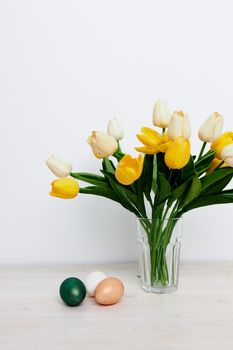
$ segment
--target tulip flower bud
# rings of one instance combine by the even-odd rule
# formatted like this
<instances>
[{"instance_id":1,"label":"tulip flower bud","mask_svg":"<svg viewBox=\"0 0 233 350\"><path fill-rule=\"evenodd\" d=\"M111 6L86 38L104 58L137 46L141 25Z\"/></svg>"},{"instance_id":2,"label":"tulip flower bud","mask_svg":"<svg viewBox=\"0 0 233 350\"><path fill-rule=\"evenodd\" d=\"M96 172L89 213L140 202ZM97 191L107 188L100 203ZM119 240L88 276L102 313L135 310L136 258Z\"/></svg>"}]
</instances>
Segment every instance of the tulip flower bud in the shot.
<instances>
[{"instance_id":1,"label":"tulip flower bud","mask_svg":"<svg viewBox=\"0 0 233 350\"><path fill-rule=\"evenodd\" d=\"M233 167L233 143L231 144L230 144L224 147L221 151L221 159L225 161L225 162L228 166Z\"/></svg>"},{"instance_id":2,"label":"tulip flower bud","mask_svg":"<svg viewBox=\"0 0 233 350\"><path fill-rule=\"evenodd\" d=\"M115 139L115 140L120 141L124 136L124 132L122 127L118 120L115 118L111 119L110 118L107 129L107 133Z\"/></svg>"},{"instance_id":3,"label":"tulip flower bud","mask_svg":"<svg viewBox=\"0 0 233 350\"><path fill-rule=\"evenodd\" d=\"M198 134L201 141L206 142L212 142L219 138L221 136L223 127L223 122L224 120L222 115L217 112L215 112L210 115L210 116L202 125L199 130L199 132Z\"/></svg>"},{"instance_id":4,"label":"tulip flower bud","mask_svg":"<svg viewBox=\"0 0 233 350\"><path fill-rule=\"evenodd\" d=\"M163 128L167 128L169 121L171 117L171 113L169 109L168 105L166 101L163 102L159 100L155 103L153 111L153 122L154 126L157 126Z\"/></svg>"},{"instance_id":5,"label":"tulip flower bud","mask_svg":"<svg viewBox=\"0 0 233 350\"><path fill-rule=\"evenodd\" d=\"M144 158L140 154L138 158L134 158L127 154L120 160L117 167L115 172L115 176L118 182L124 185L129 185L136 181L138 179L139 179L142 173L143 167Z\"/></svg>"},{"instance_id":6,"label":"tulip flower bud","mask_svg":"<svg viewBox=\"0 0 233 350\"><path fill-rule=\"evenodd\" d=\"M175 111L172 115L170 121L168 125L168 137L173 140L178 137L183 137L185 140L190 138L191 133L191 129L187 114L181 111Z\"/></svg>"},{"instance_id":7,"label":"tulip flower bud","mask_svg":"<svg viewBox=\"0 0 233 350\"><path fill-rule=\"evenodd\" d=\"M60 178L64 178L68 176L72 170L72 164L66 161L65 161L59 157L52 155L46 161L46 163L48 167L53 173L55 175Z\"/></svg>"},{"instance_id":8,"label":"tulip flower bud","mask_svg":"<svg viewBox=\"0 0 233 350\"><path fill-rule=\"evenodd\" d=\"M118 148L118 144L116 140L111 136L102 132L94 131L93 130L92 135L89 136L87 140L88 144L92 147L92 150L95 156L99 159L113 155L117 150Z\"/></svg>"},{"instance_id":9,"label":"tulip flower bud","mask_svg":"<svg viewBox=\"0 0 233 350\"><path fill-rule=\"evenodd\" d=\"M190 157L190 148L191 148L189 139L185 139L182 137L177 137L169 146L165 154L165 162L168 167L172 169L180 169L186 166L189 161Z\"/></svg>"},{"instance_id":10,"label":"tulip flower bud","mask_svg":"<svg viewBox=\"0 0 233 350\"><path fill-rule=\"evenodd\" d=\"M79 186L78 181L77 181L72 178L60 178L62 179L57 179L55 180L51 183L52 189L50 193L51 196L57 197L65 199L71 199L77 196L79 192Z\"/></svg>"}]
</instances>

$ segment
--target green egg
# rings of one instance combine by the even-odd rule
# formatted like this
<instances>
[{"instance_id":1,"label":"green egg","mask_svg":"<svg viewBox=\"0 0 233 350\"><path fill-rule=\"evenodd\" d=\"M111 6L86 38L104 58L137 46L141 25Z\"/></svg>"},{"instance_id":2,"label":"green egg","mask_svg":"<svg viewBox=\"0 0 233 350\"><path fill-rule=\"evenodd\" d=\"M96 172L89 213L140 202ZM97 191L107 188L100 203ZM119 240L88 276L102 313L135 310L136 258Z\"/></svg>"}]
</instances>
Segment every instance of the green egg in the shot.
<instances>
[{"instance_id":1,"label":"green egg","mask_svg":"<svg viewBox=\"0 0 233 350\"><path fill-rule=\"evenodd\" d=\"M86 288L84 284L80 279L74 277L70 277L66 279L65 279L60 286L59 292L61 298L64 302L66 304L69 306L76 306L80 305L85 298L86 296Z\"/></svg>"}]
</instances>

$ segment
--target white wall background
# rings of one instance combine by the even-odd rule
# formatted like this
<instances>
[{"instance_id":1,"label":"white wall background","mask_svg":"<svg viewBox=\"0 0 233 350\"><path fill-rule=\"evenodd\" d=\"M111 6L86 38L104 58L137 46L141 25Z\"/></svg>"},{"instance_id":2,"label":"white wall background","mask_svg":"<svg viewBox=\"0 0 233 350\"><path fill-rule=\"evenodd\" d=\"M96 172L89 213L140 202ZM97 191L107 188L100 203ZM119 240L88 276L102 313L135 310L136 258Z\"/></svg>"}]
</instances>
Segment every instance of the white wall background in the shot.
<instances>
[{"instance_id":1,"label":"white wall background","mask_svg":"<svg viewBox=\"0 0 233 350\"><path fill-rule=\"evenodd\" d=\"M105 199L82 195L70 202L47 196L53 176L44 165L44 160L53 152L71 161L77 171L98 171L99 164L92 154L85 140L92 129L104 130L109 118L115 116L120 119L126 130L126 137L123 143L124 149L134 154L133 147L138 144L135 135L142 125L151 125L152 106L157 98L168 99L172 109L181 108L188 112L193 126L193 151L201 147L195 136L200 124L214 110L220 111L226 118L225 129L233 128L233 49L232 40L233 26L231 1L201 1L93 0L82 1L78 0L14 1L0 1L0 133L1 175L0 264L86 263L91 262L126 261L136 259L136 239L134 218L119 206ZM184 222L183 260L213 260L233 258L232 206L228 205L196 210L186 215Z\"/></svg>"}]
</instances>

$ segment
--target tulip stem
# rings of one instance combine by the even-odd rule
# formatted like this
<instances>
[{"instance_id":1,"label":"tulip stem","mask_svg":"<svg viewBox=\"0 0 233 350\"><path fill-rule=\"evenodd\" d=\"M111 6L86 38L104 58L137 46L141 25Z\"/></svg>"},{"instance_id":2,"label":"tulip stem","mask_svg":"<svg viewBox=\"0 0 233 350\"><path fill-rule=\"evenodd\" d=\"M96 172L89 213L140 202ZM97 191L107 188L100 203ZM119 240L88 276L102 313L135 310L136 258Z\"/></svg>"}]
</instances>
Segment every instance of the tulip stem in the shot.
<instances>
[{"instance_id":1,"label":"tulip stem","mask_svg":"<svg viewBox=\"0 0 233 350\"><path fill-rule=\"evenodd\" d=\"M217 166L213 169L214 171L220 168L224 163L223 159Z\"/></svg>"},{"instance_id":2,"label":"tulip stem","mask_svg":"<svg viewBox=\"0 0 233 350\"><path fill-rule=\"evenodd\" d=\"M197 160L199 160L202 156L204 152L205 148L207 144L207 142L203 142L202 148L201 149Z\"/></svg>"},{"instance_id":3,"label":"tulip stem","mask_svg":"<svg viewBox=\"0 0 233 350\"><path fill-rule=\"evenodd\" d=\"M171 180L173 173L173 169L170 169L169 177L168 181L170 184Z\"/></svg>"},{"instance_id":4,"label":"tulip stem","mask_svg":"<svg viewBox=\"0 0 233 350\"><path fill-rule=\"evenodd\" d=\"M118 152L122 153L122 149L121 148L119 140L117 143L118 143Z\"/></svg>"}]
</instances>

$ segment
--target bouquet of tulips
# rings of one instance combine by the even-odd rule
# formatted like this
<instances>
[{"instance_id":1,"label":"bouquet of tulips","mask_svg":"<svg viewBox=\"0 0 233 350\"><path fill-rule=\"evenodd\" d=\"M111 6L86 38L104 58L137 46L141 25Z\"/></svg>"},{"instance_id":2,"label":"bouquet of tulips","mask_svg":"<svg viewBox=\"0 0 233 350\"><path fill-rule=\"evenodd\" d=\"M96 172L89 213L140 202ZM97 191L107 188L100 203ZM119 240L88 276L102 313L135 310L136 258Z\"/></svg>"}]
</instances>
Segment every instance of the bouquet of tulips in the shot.
<instances>
[{"instance_id":1,"label":"bouquet of tulips","mask_svg":"<svg viewBox=\"0 0 233 350\"><path fill-rule=\"evenodd\" d=\"M191 155L191 148L190 141L191 129L187 114L181 111L170 112L166 102L157 101L153 110L153 124L156 128L143 127L137 137L143 145L135 148L139 153L138 157L134 158L129 154L125 154L121 148L120 141L123 137L122 127L116 119L110 120L106 133L95 131L88 137L87 142L91 147L95 157L102 160L100 174L95 174L83 172L72 172L72 164L54 156L49 157L46 162L50 170L59 178L52 182L52 189L50 193L53 196L67 199L76 197L78 193L102 196L112 200L118 203L141 219L141 224L147 235L151 254L151 284L155 281L164 285L168 282L168 278L165 255L166 247L169 243L176 223L164 225L168 218L178 219L185 213L193 209L214 204L233 203L233 189L225 189L233 176L233 132L222 133L223 125L223 116L216 112L212 113L199 129L199 138L203 143L199 155ZM85 187L80 187L77 179L90 184ZM158 224L154 225L152 219L157 219ZM159 252L159 246L164 247Z\"/></svg>"}]
</instances>

